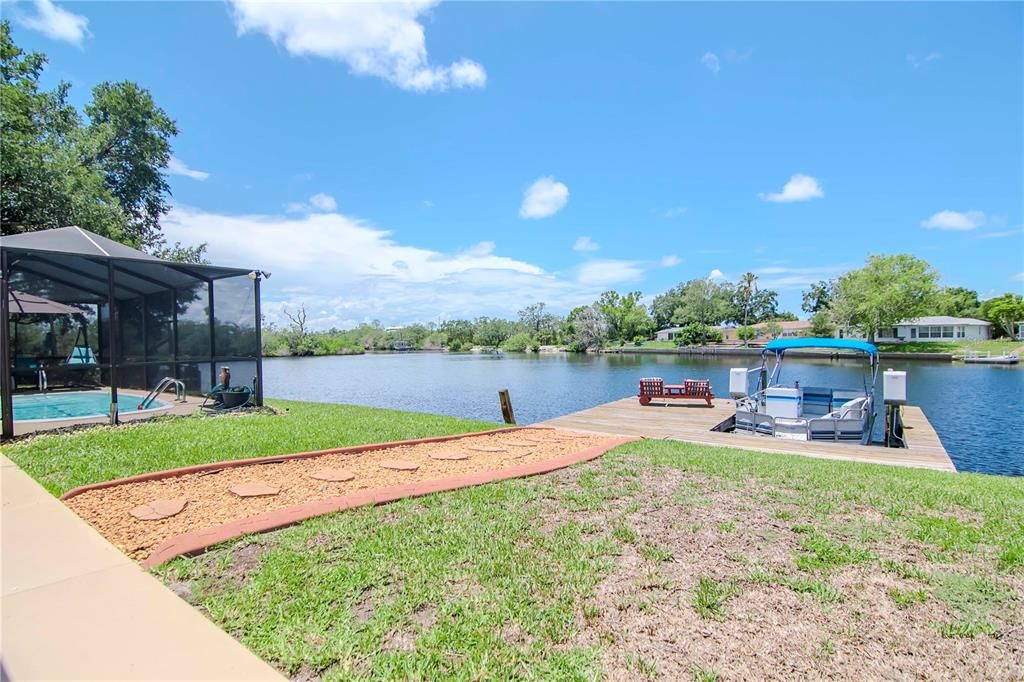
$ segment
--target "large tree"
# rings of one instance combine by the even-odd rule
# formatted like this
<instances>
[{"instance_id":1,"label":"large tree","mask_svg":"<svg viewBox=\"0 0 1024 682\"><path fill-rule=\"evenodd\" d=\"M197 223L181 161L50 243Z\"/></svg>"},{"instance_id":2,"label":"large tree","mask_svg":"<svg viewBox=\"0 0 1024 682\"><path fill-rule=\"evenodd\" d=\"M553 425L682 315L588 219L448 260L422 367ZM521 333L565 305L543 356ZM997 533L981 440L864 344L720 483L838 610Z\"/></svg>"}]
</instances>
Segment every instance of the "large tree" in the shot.
<instances>
[{"instance_id":1,"label":"large tree","mask_svg":"<svg viewBox=\"0 0 1024 682\"><path fill-rule=\"evenodd\" d=\"M835 280L822 280L810 285L809 289L802 294L802 310L810 314L818 313L823 310L828 310L830 306L833 296L833 289L835 284Z\"/></svg>"},{"instance_id":2,"label":"large tree","mask_svg":"<svg viewBox=\"0 0 1024 682\"><path fill-rule=\"evenodd\" d=\"M546 304L542 302L538 302L527 306L518 312L519 323L522 328L532 336L536 336L540 329L546 313Z\"/></svg>"},{"instance_id":3,"label":"large tree","mask_svg":"<svg viewBox=\"0 0 1024 682\"><path fill-rule=\"evenodd\" d=\"M647 337L653 332L654 322L648 314L646 308L641 304L642 294L639 290L622 295L614 291L606 291L596 303L608 323L608 336L612 341L628 342Z\"/></svg>"},{"instance_id":4,"label":"large tree","mask_svg":"<svg viewBox=\"0 0 1024 682\"><path fill-rule=\"evenodd\" d=\"M735 310L736 323L745 326L755 321L754 301L758 293L757 276L753 271L742 274L735 288L733 301Z\"/></svg>"},{"instance_id":5,"label":"large tree","mask_svg":"<svg viewBox=\"0 0 1024 682\"><path fill-rule=\"evenodd\" d=\"M23 51L12 41L10 23L0 22L0 224L0 233L10 234L75 225L136 247L147 248L173 257L199 259L203 253L165 246L158 219L167 211L170 191L163 173L171 154L170 139L178 133L174 121L154 102L149 92L133 83L102 83L94 88L82 115L68 101L70 85L62 82L50 91L41 87L40 79L47 59L43 54Z\"/></svg>"},{"instance_id":6,"label":"large tree","mask_svg":"<svg viewBox=\"0 0 1024 682\"><path fill-rule=\"evenodd\" d=\"M598 304L586 307L579 307L570 312L571 338L570 346L575 350L584 351L599 348L608 337L609 324Z\"/></svg>"},{"instance_id":7,"label":"large tree","mask_svg":"<svg viewBox=\"0 0 1024 682\"><path fill-rule=\"evenodd\" d=\"M831 308L837 326L856 328L872 342L879 330L894 326L899 322L928 314L934 302L938 276L934 269L925 261L906 254L891 255L873 255L868 258L865 267L848 272L839 278L834 287Z\"/></svg>"},{"instance_id":8,"label":"large tree","mask_svg":"<svg viewBox=\"0 0 1024 682\"><path fill-rule=\"evenodd\" d=\"M671 321L673 325L684 326L692 322L696 322L709 326L717 326L730 317L732 297L732 287L727 284L720 284L710 279L694 279L682 286L682 293L679 298L677 307L673 312Z\"/></svg>"},{"instance_id":9,"label":"large tree","mask_svg":"<svg viewBox=\"0 0 1024 682\"><path fill-rule=\"evenodd\" d=\"M962 287L942 287L937 294L934 310L936 314L958 317L973 318L980 314L980 304L978 295L976 291Z\"/></svg>"},{"instance_id":10,"label":"large tree","mask_svg":"<svg viewBox=\"0 0 1024 682\"><path fill-rule=\"evenodd\" d=\"M778 295L776 291L769 289L759 289L757 275L751 272L742 274L732 293L732 299L725 320L743 326L749 325L776 318L778 314Z\"/></svg>"},{"instance_id":11,"label":"large tree","mask_svg":"<svg viewBox=\"0 0 1024 682\"><path fill-rule=\"evenodd\" d=\"M1024 298L1020 294L1006 293L1000 296L988 299L981 304L981 312L983 316L997 326L997 333L1001 333L1011 338L1016 336L1016 325L1024 321Z\"/></svg>"}]
</instances>

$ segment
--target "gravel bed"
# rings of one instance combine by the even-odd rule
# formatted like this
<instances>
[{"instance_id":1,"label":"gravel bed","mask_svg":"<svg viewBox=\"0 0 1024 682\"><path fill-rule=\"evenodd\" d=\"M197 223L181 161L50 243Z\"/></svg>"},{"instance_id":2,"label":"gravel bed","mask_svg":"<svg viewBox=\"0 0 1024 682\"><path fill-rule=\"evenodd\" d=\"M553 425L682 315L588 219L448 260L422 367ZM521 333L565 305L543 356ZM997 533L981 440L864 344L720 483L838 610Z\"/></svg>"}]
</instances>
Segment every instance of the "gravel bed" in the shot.
<instances>
[{"instance_id":1,"label":"gravel bed","mask_svg":"<svg viewBox=\"0 0 1024 682\"><path fill-rule=\"evenodd\" d=\"M299 504L338 497L365 490L415 482L440 479L557 458L599 445L608 439L560 431L538 429L488 435L470 435L454 440L393 447L358 453L346 453L229 468L213 472L194 473L158 480L129 483L85 492L66 501L67 505L93 526L112 543L136 561L143 561L157 545L171 537ZM142 520L129 513L132 509L160 500L182 499L187 501L183 510L174 516L157 520ZM241 483L264 483L281 488L279 494L242 498L228 490ZM355 475L350 481L331 481L315 479L312 474L333 469L343 469ZM407 461L419 465L415 470L405 471L381 468L381 463L391 460ZM434 459L431 454L467 454L467 459Z\"/></svg>"}]
</instances>

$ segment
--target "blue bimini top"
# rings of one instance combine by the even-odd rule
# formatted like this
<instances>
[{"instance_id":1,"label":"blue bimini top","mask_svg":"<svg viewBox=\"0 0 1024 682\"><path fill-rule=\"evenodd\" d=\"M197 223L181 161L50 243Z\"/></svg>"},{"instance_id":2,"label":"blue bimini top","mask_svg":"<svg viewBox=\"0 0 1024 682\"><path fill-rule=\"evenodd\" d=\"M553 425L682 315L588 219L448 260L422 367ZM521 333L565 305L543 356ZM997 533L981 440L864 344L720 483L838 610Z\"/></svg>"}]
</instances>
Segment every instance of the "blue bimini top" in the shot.
<instances>
[{"instance_id":1,"label":"blue bimini top","mask_svg":"<svg viewBox=\"0 0 1024 682\"><path fill-rule=\"evenodd\" d=\"M764 351L780 355L787 350L796 349L810 349L814 348L821 349L851 350L865 353L871 356L877 356L878 351L875 345L862 340L827 338L795 338L791 339L777 339L766 344Z\"/></svg>"}]
</instances>

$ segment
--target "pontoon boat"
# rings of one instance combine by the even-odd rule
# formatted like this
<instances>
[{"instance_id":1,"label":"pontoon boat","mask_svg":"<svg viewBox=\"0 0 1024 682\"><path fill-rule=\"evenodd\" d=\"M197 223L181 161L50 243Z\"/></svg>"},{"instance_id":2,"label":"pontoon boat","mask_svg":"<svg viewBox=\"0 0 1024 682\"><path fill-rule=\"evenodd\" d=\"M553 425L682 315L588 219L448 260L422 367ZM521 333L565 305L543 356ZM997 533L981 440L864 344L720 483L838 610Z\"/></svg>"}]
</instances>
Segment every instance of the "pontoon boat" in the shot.
<instances>
[{"instance_id":1,"label":"pontoon boat","mask_svg":"<svg viewBox=\"0 0 1024 682\"><path fill-rule=\"evenodd\" d=\"M770 437L805 440L847 442L870 444L875 417L875 384L878 372L878 351L873 344L858 340L822 338L801 338L770 341L763 350L761 367L756 369L735 368L730 371L730 392L736 400L735 431ZM802 386L798 380L788 385L781 382L780 375L785 353L795 349L820 349L853 352L868 359L868 369L861 388ZM758 373L757 389L751 395L747 392L749 373ZM768 360L774 357L774 365L769 373Z\"/></svg>"}]
</instances>

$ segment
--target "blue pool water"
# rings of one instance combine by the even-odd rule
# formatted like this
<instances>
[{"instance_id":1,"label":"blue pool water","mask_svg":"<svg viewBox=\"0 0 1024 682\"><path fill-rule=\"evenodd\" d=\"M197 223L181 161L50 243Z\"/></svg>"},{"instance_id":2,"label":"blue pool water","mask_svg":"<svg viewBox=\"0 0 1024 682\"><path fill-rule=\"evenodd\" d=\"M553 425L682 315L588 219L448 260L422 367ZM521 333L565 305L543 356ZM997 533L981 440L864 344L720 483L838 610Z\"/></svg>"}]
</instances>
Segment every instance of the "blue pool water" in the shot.
<instances>
[{"instance_id":1,"label":"blue pool water","mask_svg":"<svg viewBox=\"0 0 1024 682\"><path fill-rule=\"evenodd\" d=\"M14 417L15 421L40 420L55 420L88 417L102 417L108 414L110 399L109 393L105 391L82 391L78 392L52 392L41 394L14 395ZM118 405L120 412L136 411L142 400L139 396L128 395L121 393L118 398ZM148 411L166 406L166 403L156 400Z\"/></svg>"}]
</instances>

